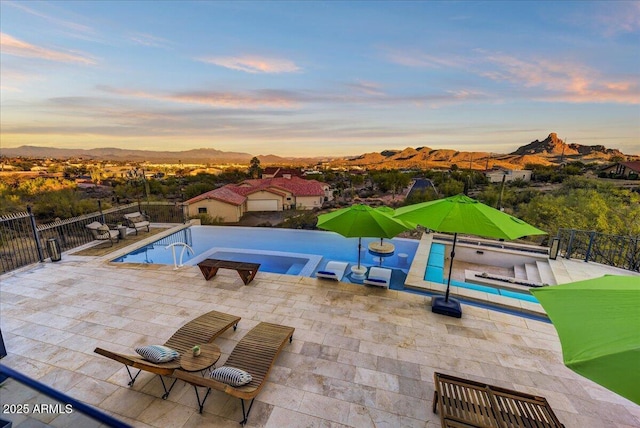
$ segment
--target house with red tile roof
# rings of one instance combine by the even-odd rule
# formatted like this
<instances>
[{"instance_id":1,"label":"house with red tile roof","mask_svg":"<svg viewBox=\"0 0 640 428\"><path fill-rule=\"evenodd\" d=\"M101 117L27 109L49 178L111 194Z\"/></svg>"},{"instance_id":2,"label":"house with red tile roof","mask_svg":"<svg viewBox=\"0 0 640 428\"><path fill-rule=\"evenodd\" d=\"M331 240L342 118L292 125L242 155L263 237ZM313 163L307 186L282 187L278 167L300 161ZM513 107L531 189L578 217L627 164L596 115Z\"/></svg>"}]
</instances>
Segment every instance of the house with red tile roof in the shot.
<instances>
[{"instance_id":1,"label":"house with red tile roof","mask_svg":"<svg viewBox=\"0 0 640 428\"><path fill-rule=\"evenodd\" d=\"M605 174L614 177L626 178L637 179L640 175L640 161L628 161L624 162L619 162L615 164L605 167L601 170L601 174Z\"/></svg>"},{"instance_id":2,"label":"house with red tile roof","mask_svg":"<svg viewBox=\"0 0 640 428\"><path fill-rule=\"evenodd\" d=\"M238 222L246 212L259 211L281 211L289 209L300 209L307 210L321 207L325 200L325 195L328 190L328 185L314 180L307 180L294 176L288 178L249 179L237 184L229 184L202 194L190 199L185 202L189 217L196 216L200 214L206 214L223 222L230 223Z\"/></svg>"}]
</instances>

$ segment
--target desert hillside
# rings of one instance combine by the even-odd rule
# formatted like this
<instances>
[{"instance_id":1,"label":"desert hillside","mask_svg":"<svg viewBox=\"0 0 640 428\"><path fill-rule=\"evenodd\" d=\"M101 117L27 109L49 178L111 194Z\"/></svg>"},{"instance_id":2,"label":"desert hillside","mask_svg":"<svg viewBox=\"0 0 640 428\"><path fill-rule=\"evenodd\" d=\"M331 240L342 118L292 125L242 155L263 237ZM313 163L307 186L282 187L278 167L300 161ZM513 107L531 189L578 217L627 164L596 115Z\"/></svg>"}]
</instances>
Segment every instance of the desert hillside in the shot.
<instances>
[{"instance_id":1,"label":"desert hillside","mask_svg":"<svg viewBox=\"0 0 640 428\"><path fill-rule=\"evenodd\" d=\"M548 137L542 141L536 140L519 148L510 154L500 154L485 152L462 152L449 149L434 149L429 147L407 148L400 150L388 150L341 158L307 158L285 157L273 155L257 155L263 165L296 165L300 166L327 163L331 167L340 167L344 168L359 167L370 169L448 168L455 164L460 168L481 170L499 167L510 169L521 169L527 164L550 165L573 161L592 162L609 162L613 159L640 160L640 156L626 155L616 149L610 149L600 145L588 146L577 144L566 144L554 133L550 133ZM205 148L178 152L134 150L111 148L103 148L87 150L23 146L16 148L2 148L0 155L8 157L52 158L59 159L81 158L92 160L101 160L162 163L231 164L248 164L254 155L240 152L227 152L211 148Z\"/></svg>"}]
</instances>

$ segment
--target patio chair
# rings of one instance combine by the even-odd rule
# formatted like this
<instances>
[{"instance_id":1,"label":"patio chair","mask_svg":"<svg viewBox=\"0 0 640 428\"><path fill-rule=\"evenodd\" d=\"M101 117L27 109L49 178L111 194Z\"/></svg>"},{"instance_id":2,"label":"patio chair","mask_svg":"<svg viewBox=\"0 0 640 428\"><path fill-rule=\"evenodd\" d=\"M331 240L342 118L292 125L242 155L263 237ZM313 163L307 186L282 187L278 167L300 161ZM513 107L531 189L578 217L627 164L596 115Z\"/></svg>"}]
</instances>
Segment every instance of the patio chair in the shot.
<instances>
[{"instance_id":1,"label":"patio chair","mask_svg":"<svg viewBox=\"0 0 640 428\"><path fill-rule=\"evenodd\" d=\"M261 390L276 359L288 340L291 343L295 328L276 324L262 322L247 333L238 343L232 351L225 363L224 367L232 367L245 371L251 375L251 382L241 386L233 386L213 379L200 376L180 370L175 371L174 376L193 385L195 390L200 412L201 414L206 400L212 389L218 390L241 400L243 416L242 425L246 423L255 398ZM207 387L207 391L201 402L197 387ZM251 400L247 411L245 413L245 400Z\"/></svg>"},{"instance_id":2,"label":"patio chair","mask_svg":"<svg viewBox=\"0 0 640 428\"><path fill-rule=\"evenodd\" d=\"M108 226L97 221L91 223L86 225L85 227L90 230L92 235L95 240L102 240L109 241L111 246L113 246L113 242L117 242L119 238L119 232L116 230L110 230Z\"/></svg>"},{"instance_id":3,"label":"patio chair","mask_svg":"<svg viewBox=\"0 0 640 428\"><path fill-rule=\"evenodd\" d=\"M435 372L434 374L435 388L433 406L433 412L436 413L439 404L441 427L473 427L488 428L499 427L510 428L523 427L558 428L565 427L559 421L545 398L537 396Z\"/></svg>"},{"instance_id":4,"label":"patio chair","mask_svg":"<svg viewBox=\"0 0 640 428\"><path fill-rule=\"evenodd\" d=\"M139 230L146 228L148 233L149 231L150 223L147 216L139 212L124 214L124 218L126 222L128 227L135 229L136 235L137 235Z\"/></svg>"},{"instance_id":5,"label":"patio chair","mask_svg":"<svg viewBox=\"0 0 640 428\"><path fill-rule=\"evenodd\" d=\"M232 326L236 330L240 317L215 311L211 311L188 322L175 332L163 345L175 350L180 354L191 353L193 346L212 342L219 336ZM162 376L172 376L175 370L180 368L180 357L166 363L154 363L145 359L138 355L128 355L113 352L97 347L94 352L124 364L127 370L130 380L128 385L132 387L141 371L146 371L160 376L164 390L163 400L167 398L176 380L174 380L168 390ZM139 369L134 377L128 367Z\"/></svg>"},{"instance_id":6,"label":"patio chair","mask_svg":"<svg viewBox=\"0 0 640 428\"><path fill-rule=\"evenodd\" d=\"M362 283L366 284L385 288L389 288L392 272L392 270L390 269L378 267L371 267L368 273L367 278Z\"/></svg>"},{"instance_id":7,"label":"patio chair","mask_svg":"<svg viewBox=\"0 0 640 428\"><path fill-rule=\"evenodd\" d=\"M347 269L348 263L344 262L334 261L329 261L326 265L324 269L316 272L316 278L328 279L336 281L341 281Z\"/></svg>"}]
</instances>

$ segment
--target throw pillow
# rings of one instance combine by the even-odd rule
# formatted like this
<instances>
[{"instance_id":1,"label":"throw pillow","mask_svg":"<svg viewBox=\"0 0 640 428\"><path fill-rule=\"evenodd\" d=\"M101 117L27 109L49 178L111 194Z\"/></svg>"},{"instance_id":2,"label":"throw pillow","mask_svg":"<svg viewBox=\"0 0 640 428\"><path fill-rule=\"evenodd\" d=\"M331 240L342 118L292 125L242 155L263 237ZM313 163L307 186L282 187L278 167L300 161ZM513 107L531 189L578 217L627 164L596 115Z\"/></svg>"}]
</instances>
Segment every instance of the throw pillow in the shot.
<instances>
[{"instance_id":1,"label":"throw pillow","mask_svg":"<svg viewBox=\"0 0 640 428\"><path fill-rule=\"evenodd\" d=\"M134 350L145 359L154 363L158 363L169 362L180 356L178 352L168 347L161 345L150 345L148 346L138 347Z\"/></svg>"},{"instance_id":2,"label":"throw pillow","mask_svg":"<svg viewBox=\"0 0 640 428\"><path fill-rule=\"evenodd\" d=\"M247 372L243 370L236 368L228 366L224 366L214 369L211 373L211 378L220 382L228 384L232 386L241 386L249 383L252 379L251 375Z\"/></svg>"},{"instance_id":3,"label":"throw pillow","mask_svg":"<svg viewBox=\"0 0 640 428\"><path fill-rule=\"evenodd\" d=\"M109 232L110 229L109 229L108 225L102 225L97 228L97 231L101 233L105 233Z\"/></svg>"},{"instance_id":4,"label":"throw pillow","mask_svg":"<svg viewBox=\"0 0 640 428\"><path fill-rule=\"evenodd\" d=\"M133 217L129 217L129 220L133 223L139 223L145 221L145 217L144 217L140 215L140 216Z\"/></svg>"}]
</instances>

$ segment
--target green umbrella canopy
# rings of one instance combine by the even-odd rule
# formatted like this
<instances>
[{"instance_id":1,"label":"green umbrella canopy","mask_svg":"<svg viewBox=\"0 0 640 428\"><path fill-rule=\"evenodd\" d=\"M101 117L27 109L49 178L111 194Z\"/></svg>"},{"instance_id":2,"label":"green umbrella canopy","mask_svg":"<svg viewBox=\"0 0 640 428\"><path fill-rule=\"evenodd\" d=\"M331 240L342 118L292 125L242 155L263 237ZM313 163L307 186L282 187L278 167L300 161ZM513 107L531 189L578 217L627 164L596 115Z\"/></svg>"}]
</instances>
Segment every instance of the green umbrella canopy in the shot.
<instances>
[{"instance_id":1,"label":"green umbrella canopy","mask_svg":"<svg viewBox=\"0 0 640 428\"><path fill-rule=\"evenodd\" d=\"M602 277L565 284L530 290L544 308L557 331L561 342L565 366L580 374L640 405L640 277L606 275Z\"/></svg>"},{"instance_id":2,"label":"green umbrella canopy","mask_svg":"<svg viewBox=\"0 0 640 428\"><path fill-rule=\"evenodd\" d=\"M319 215L318 220L317 227L323 229L336 232L345 237L365 237L392 238L402 232L411 228L402 222L395 219L385 213L362 204L357 204L349 207L337 210L330 213Z\"/></svg>"},{"instance_id":3,"label":"green umbrella canopy","mask_svg":"<svg viewBox=\"0 0 640 428\"><path fill-rule=\"evenodd\" d=\"M412 205L397 209L394 218L422 225L432 230L440 232L467 234L490 238L510 240L530 235L538 235L546 233L517 218L495 209L479 202L462 194L451 197Z\"/></svg>"},{"instance_id":4,"label":"green umbrella canopy","mask_svg":"<svg viewBox=\"0 0 640 428\"><path fill-rule=\"evenodd\" d=\"M383 213L387 215L388 216L393 218L396 212L396 210L390 207L386 206L380 206L375 208L375 210ZM395 220L400 222L400 223L404 224L407 229L407 230L414 229L418 226L416 225L418 224L410 222L401 220L396 218Z\"/></svg>"},{"instance_id":5,"label":"green umbrella canopy","mask_svg":"<svg viewBox=\"0 0 640 428\"><path fill-rule=\"evenodd\" d=\"M358 268L360 268L360 259L361 237L392 238L402 232L412 228L402 222L397 220L382 212L365 205L357 204L349 207L337 210L330 213L319 215L318 220L317 227L323 229L336 232L345 237L360 237L358 247Z\"/></svg>"}]
</instances>

